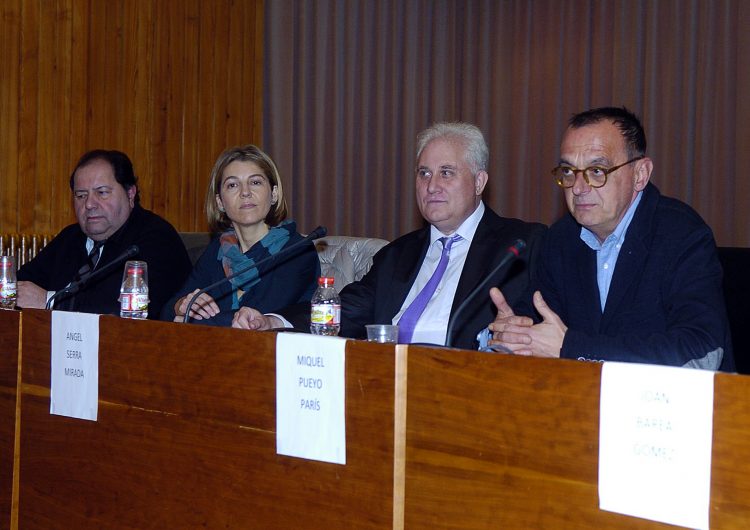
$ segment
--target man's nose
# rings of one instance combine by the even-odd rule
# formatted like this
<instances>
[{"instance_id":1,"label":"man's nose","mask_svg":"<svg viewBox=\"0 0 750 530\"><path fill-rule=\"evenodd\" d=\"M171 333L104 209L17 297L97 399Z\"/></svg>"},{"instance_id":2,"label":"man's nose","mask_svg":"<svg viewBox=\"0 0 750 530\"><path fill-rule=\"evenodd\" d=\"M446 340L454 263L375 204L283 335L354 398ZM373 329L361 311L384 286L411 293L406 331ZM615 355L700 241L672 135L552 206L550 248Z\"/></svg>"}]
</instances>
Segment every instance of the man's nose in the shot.
<instances>
[{"instance_id":1,"label":"man's nose","mask_svg":"<svg viewBox=\"0 0 750 530\"><path fill-rule=\"evenodd\" d=\"M579 195L587 193L591 190L591 187L585 178L584 174L584 170L575 170L575 177L574 184L572 190L575 195Z\"/></svg>"},{"instance_id":2,"label":"man's nose","mask_svg":"<svg viewBox=\"0 0 750 530\"><path fill-rule=\"evenodd\" d=\"M434 175L431 175L427 183L427 191L430 193L435 193L441 189L440 182L438 177Z\"/></svg>"}]
</instances>

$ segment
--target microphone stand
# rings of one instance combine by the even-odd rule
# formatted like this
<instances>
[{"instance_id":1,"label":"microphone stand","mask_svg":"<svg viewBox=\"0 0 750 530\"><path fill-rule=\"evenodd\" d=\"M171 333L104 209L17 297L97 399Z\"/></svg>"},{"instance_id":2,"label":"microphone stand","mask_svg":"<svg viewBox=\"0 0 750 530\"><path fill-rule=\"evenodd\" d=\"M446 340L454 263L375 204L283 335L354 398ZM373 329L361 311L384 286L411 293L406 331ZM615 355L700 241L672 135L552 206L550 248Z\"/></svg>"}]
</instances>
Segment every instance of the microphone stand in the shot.
<instances>
[{"instance_id":1,"label":"microphone stand","mask_svg":"<svg viewBox=\"0 0 750 530\"><path fill-rule=\"evenodd\" d=\"M45 306L45 309L49 310L53 302L64 295L72 295L78 292L92 279L103 275L129 258L134 256L140 252L138 245L131 245L126 251L116 258L100 268L91 270L81 276L79 280L71 282L68 286L56 292L50 297Z\"/></svg>"},{"instance_id":2,"label":"microphone stand","mask_svg":"<svg viewBox=\"0 0 750 530\"><path fill-rule=\"evenodd\" d=\"M517 258L518 258L527 245L523 239L517 239L514 244L508 247L506 254L500 262L485 278L480 284L475 287L459 306L453 314L449 321L447 328L445 346L451 347L453 336L454 328L459 316L463 313L470 302L481 292L487 289L495 275L502 269Z\"/></svg>"}]
</instances>

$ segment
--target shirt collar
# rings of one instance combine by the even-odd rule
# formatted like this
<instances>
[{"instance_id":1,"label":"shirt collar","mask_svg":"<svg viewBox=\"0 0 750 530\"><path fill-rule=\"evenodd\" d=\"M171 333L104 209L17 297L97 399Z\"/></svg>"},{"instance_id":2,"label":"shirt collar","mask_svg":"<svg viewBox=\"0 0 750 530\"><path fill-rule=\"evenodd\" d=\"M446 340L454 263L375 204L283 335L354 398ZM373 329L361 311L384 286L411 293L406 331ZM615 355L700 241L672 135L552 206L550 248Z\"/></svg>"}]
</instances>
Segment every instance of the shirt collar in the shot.
<instances>
[{"instance_id":1,"label":"shirt collar","mask_svg":"<svg viewBox=\"0 0 750 530\"><path fill-rule=\"evenodd\" d=\"M591 231L585 227L581 227L580 238L593 250L598 251L606 244L622 242L640 201L642 196L642 192L638 192L636 197L615 229L605 240L604 242L600 242L596 235Z\"/></svg>"},{"instance_id":2,"label":"shirt collar","mask_svg":"<svg viewBox=\"0 0 750 530\"><path fill-rule=\"evenodd\" d=\"M93 250L95 244L94 240L87 236L85 247L88 254L89 253ZM99 246L102 247L104 243L103 243Z\"/></svg>"},{"instance_id":3,"label":"shirt collar","mask_svg":"<svg viewBox=\"0 0 750 530\"><path fill-rule=\"evenodd\" d=\"M460 239L467 240L470 244L472 240L485 211L485 207L482 200L475 210L458 228L452 235L458 235L462 238ZM430 234L430 245L434 244L437 240L446 236L433 225L431 225Z\"/></svg>"}]
</instances>

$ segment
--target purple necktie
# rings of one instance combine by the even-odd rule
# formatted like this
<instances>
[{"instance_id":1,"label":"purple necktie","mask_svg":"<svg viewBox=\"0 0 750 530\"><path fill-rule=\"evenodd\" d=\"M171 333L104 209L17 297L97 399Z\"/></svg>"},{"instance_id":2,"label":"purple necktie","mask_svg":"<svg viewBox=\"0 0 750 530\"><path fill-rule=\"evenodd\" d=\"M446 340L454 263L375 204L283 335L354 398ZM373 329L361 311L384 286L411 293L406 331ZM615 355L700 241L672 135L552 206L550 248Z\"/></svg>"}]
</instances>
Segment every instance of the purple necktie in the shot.
<instances>
[{"instance_id":1,"label":"purple necktie","mask_svg":"<svg viewBox=\"0 0 750 530\"><path fill-rule=\"evenodd\" d=\"M399 330L399 337L398 342L403 344L411 342L415 326L421 315L432 297L444 274L447 268L450 255L450 250L453 243L461 238L458 234L451 237L444 237L439 239L443 245L442 253L436 269L430 279L402 315L398 322Z\"/></svg>"}]
</instances>

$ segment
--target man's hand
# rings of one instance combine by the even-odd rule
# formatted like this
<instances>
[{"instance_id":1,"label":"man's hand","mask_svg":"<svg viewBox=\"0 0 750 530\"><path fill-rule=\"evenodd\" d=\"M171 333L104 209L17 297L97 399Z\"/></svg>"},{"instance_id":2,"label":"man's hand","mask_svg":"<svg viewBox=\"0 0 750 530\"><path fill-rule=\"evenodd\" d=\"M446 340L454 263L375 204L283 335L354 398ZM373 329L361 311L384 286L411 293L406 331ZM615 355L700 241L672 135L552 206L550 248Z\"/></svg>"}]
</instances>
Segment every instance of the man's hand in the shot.
<instances>
[{"instance_id":1,"label":"man's hand","mask_svg":"<svg viewBox=\"0 0 750 530\"><path fill-rule=\"evenodd\" d=\"M533 326L529 333L531 340L530 347L531 355L542 357L559 358L564 338L568 328L554 311L551 310L544 300L540 292L536 291L533 298L533 302L536 309L542 318L542 322Z\"/></svg>"},{"instance_id":2,"label":"man's hand","mask_svg":"<svg viewBox=\"0 0 750 530\"><path fill-rule=\"evenodd\" d=\"M260 330L266 330L284 327L283 322L274 316L268 316L264 315L255 309L247 307L241 307L234 315L232 323L232 327L241 329Z\"/></svg>"},{"instance_id":3,"label":"man's hand","mask_svg":"<svg viewBox=\"0 0 750 530\"><path fill-rule=\"evenodd\" d=\"M533 324L532 318L515 316L499 290L494 289L489 293L498 310L498 314L495 320L489 327L493 334L493 339L489 341L489 346L516 354L543 357L559 357L567 328L557 314L549 308L539 291L534 292L533 303L543 320L538 324Z\"/></svg>"},{"instance_id":4,"label":"man's hand","mask_svg":"<svg viewBox=\"0 0 750 530\"><path fill-rule=\"evenodd\" d=\"M513 353L525 355L531 354L526 348L531 341L527 331L533 326L533 321L530 317L517 316L507 302L502 293L499 289L493 287L490 291L490 296L497 309L497 315L495 321L489 325L489 330L493 332L493 338L489 341L488 345L494 349L508 353Z\"/></svg>"},{"instance_id":5,"label":"man's hand","mask_svg":"<svg viewBox=\"0 0 750 530\"><path fill-rule=\"evenodd\" d=\"M34 283L29 281L17 281L17 306L24 308L34 308L43 309L46 307L47 297L47 291Z\"/></svg>"},{"instance_id":6,"label":"man's hand","mask_svg":"<svg viewBox=\"0 0 750 530\"><path fill-rule=\"evenodd\" d=\"M214 299L206 293L202 293L195 301L191 307L190 318L197 320L208 319L218 314L220 310ZM175 314L175 321L183 323L188 304L192 298L200 290L197 289L176 301L174 308Z\"/></svg>"}]
</instances>

